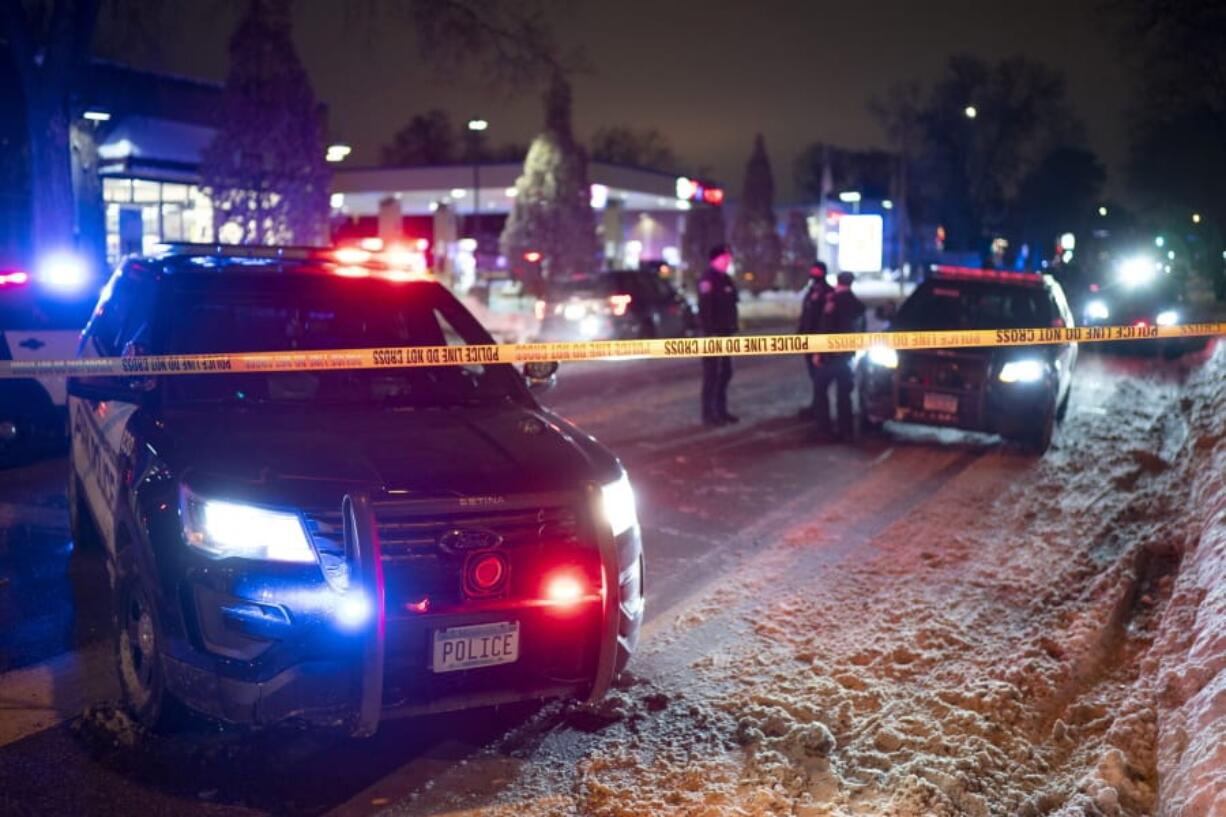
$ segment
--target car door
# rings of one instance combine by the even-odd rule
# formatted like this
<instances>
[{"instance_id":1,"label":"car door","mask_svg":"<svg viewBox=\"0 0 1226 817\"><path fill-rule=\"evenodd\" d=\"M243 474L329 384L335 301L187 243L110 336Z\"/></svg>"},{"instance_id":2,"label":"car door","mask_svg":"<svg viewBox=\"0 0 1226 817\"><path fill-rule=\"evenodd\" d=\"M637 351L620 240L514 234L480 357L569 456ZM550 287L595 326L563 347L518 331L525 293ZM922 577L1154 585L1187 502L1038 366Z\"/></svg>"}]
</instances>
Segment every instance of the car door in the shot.
<instances>
[{"instance_id":1,"label":"car door","mask_svg":"<svg viewBox=\"0 0 1226 817\"><path fill-rule=\"evenodd\" d=\"M80 379L81 387L75 388L70 384L68 397L72 467L108 552L115 554L116 521L120 503L121 481L132 448L127 426L138 408L142 393L133 389L134 379L125 377L93 377ZM113 276L81 338L77 357L119 357L147 332L153 282L120 269Z\"/></svg>"}]
</instances>

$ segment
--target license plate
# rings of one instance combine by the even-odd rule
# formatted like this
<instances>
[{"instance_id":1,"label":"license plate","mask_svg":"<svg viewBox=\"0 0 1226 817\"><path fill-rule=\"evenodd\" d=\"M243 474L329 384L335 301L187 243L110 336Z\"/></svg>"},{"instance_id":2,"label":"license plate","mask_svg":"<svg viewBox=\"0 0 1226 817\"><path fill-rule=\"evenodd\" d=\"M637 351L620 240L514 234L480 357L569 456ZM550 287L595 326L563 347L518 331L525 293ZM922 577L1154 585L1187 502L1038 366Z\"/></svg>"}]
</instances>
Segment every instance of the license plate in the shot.
<instances>
[{"instance_id":1,"label":"license plate","mask_svg":"<svg viewBox=\"0 0 1226 817\"><path fill-rule=\"evenodd\" d=\"M433 635L433 652L431 668L435 673L447 672L513 663L519 658L519 621L493 623L436 630Z\"/></svg>"},{"instance_id":2,"label":"license plate","mask_svg":"<svg viewBox=\"0 0 1226 817\"><path fill-rule=\"evenodd\" d=\"M923 407L925 411L929 411L946 414L956 414L958 407L958 400L955 396L933 393L925 393L923 399Z\"/></svg>"}]
</instances>

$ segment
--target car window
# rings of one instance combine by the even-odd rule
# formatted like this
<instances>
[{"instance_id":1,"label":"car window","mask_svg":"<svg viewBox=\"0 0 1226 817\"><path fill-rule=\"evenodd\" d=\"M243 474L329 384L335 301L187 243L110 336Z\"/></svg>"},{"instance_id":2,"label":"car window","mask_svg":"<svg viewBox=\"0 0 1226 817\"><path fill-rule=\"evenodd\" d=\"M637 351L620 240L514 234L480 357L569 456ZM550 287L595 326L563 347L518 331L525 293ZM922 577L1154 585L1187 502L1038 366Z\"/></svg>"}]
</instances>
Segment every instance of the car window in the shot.
<instances>
[{"instance_id":1,"label":"car window","mask_svg":"<svg viewBox=\"0 0 1226 817\"><path fill-rule=\"evenodd\" d=\"M129 270L118 270L104 289L94 316L88 326L86 342L97 355L106 357L119 356L130 341L141 340L148 344L148 322L152 313L153 282L144 276L138 276Z\"/></svg>"},{"instance_id":2,"label":"car window","mask_svg":"<svg viewBox=\"0 0 1226 817\"><path fill-rule=\"evenodd\" d=\"M1052 302L1043 287L1008 286L953 280L936 279L925 282L903 305L895 325L899 328L919 330L1020 328L1050 325L1055 315Z\"/></svg>"},{"instance_id":3,"label":"car window","mask_svg":"<svg viewBox=\"0 0 1226 817\"><path fill-rule=\"evenodd\" d=\"M310 278L289 285L285 279L234 284L210 291L206 299L197 291L178 292L171 310L176 317L168 331L166 350L173 355L254 351L286 351L485 344L494 342L479 324L445 289L434 283L395 284L378 281L358 282ZM514 373L508 365L475 365L335 371L173 377L170 389L172 401L243 401L256 404L265 402L453 404L502 400L517 393Z\"/></svg>"}]
</instances>

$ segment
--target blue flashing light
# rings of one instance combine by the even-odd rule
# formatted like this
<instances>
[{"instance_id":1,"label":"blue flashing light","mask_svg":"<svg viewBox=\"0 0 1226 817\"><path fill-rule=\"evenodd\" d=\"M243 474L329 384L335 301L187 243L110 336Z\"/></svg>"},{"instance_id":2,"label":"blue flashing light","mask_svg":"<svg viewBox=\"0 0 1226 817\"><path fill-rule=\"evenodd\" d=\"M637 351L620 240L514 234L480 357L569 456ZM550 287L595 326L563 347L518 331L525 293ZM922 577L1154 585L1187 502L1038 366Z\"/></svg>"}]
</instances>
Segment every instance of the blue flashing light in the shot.
<instances>
[{"instance_id":1,"label":"blue flashing light","mask_svg":"<svg viewBox=\"0 0 1226 817\"><path fill-rule=\"evenodd\" d=\"M335 612L336 621L344 630L358 630L368 623L373 613L373 608L370 600L365 593L358 592L353 592L343 595L336 607Z\"/></svg>"},{"instance_id":2,"label":"blue flashing light","mask_svg":"<svg viewBox=\"0 0 1226 817\"><path fill-rule=\"evenodd\" d=\"M75 294L86 286L89 280L89 272L88 265L82 257L74 253L61 251L47 254L36 267L36 276L39 282L47 288L63 294Z\"/></svg>"}]
</instances>

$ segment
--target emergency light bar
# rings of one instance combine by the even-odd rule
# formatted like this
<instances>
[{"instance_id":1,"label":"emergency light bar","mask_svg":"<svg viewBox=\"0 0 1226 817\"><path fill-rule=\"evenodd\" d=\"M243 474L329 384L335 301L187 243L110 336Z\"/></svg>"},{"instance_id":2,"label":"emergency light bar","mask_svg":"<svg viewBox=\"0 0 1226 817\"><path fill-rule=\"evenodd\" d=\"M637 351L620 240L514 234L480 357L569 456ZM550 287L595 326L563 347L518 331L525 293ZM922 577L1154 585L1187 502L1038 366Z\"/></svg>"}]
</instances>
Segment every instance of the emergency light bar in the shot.
<instances>
[{"instance_id":1,"label":"emergency light bar","mask_svg":"<svg viewBox=\"0 0 1226 817\"><path fill-rule=\"evenodd\" d=\"M966 280L991 281L1039 286L1043 284L1043 275L1039 273L1022 272L944 265L933 265L932 270L938 278L949 280Z\"/></svg>"},{"instance_id":2,"label":"emergency light bar","mask_svg":"<svg viewBox=\"0 0 1226 817\"><path fill-rule=\"evenodd\" d=\"M23 271L14 271L6 273L0 273L0 287L9 286L19 286L27 284L29 280L29 274Z\"/></svg>"}]
</instances>

